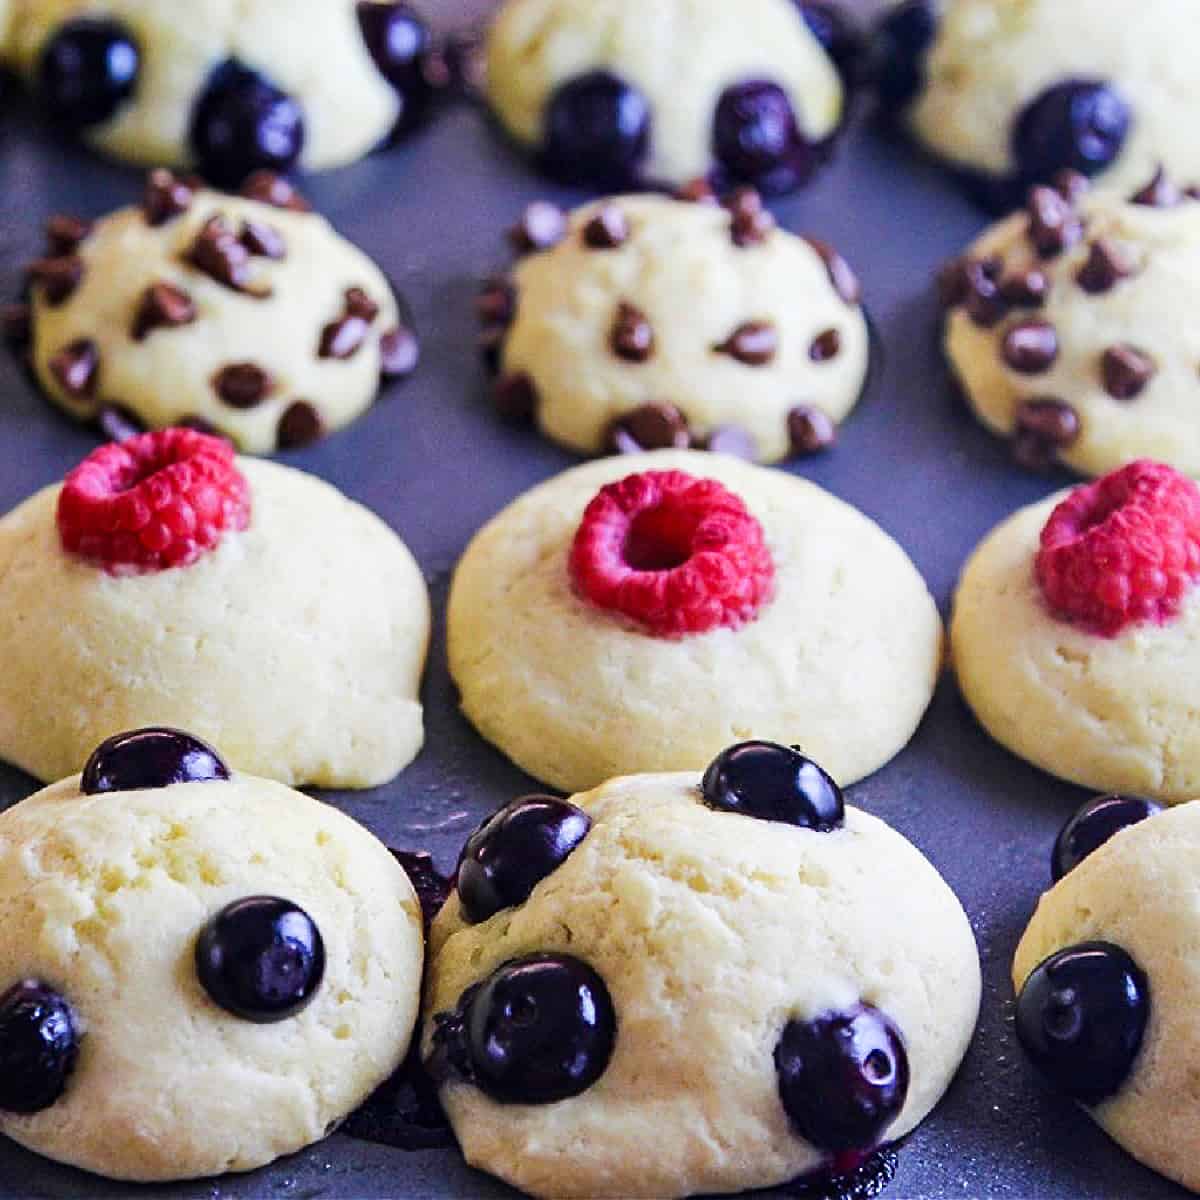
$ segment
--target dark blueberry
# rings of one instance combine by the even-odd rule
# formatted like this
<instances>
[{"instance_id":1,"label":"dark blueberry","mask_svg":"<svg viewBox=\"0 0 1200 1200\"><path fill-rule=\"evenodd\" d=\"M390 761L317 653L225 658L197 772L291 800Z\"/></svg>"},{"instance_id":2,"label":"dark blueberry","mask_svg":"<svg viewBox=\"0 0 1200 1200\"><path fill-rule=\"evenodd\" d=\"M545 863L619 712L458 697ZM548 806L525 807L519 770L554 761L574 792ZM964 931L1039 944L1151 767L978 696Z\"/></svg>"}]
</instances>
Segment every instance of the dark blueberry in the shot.
<instances>
[{"instance_id":1,"label":"dark blueberry","mask_svg":"<svg viewBox=\"0 0 1200 1200\"><path fill-rule=\"evenodd\" d=\"M503 909L523 904L538 883L557 869L580 844L591 828L591 819L582 810L567 801L545 796L532 796L512 802L484 822L468 839L458 864L457 885L463 916L471 923L480 923Z\"/></svg>"},{"instance_id":2,"label":"dark blueberry","mask_svg":"<svg viewBox=\"0 0 1200 1200\"><path fill-rule=\"evenodd\" d=\"M1163 807L1152 800L1136 796L1105 795L1085 803L1064 826L1055 843L1051 862L1053 879L1057 882L1121 830L1161 813Z\"/></svg>"},{"instance_id":3,"label":"dark blueberry","mask_svg":"<svg viewBox=\"0 0 1200 1200\"><path fill-rule=\"evenodd\" d=\"M526 957L503 965L485 981L464 993L457 1014L440 1016L437 1038L461 1038L460 1050L450 1056L480 1090L501 1103L542 1104L556 1102L582 1093L602 1075L611 1057L616 1037L616 1018L609 992L601 977L588 965L571 956L546 954Z\"/></svg>"},{"instance_id":4,"label":"dark blueberry","mask_svg":"<svg viewBox=\"0 0 1200 1200\"><path fill-rule=\"evenodd\" d=\"M169 728L150 727L116 735L103 742L90 756L83 772L81 786L85 795L166 787L179 783L227 780L230 774L227 766L210 746L189 734Z\"/></svg>"},{"instance_id":5,"label":"dark blueberry","mask_svg":"<svg viewBox=\"0 0 1200 1200\"><path fill-rule=\"evenodd\" d=\"M377 3L361 0L357 5L358 21L369 52L378 69L396 92L400 106L392 136L399 136L411 130L427 110L433 91L425 71L432 40L427 26L413 8L404 3Z\"/></svg>"},{"instance_id":6,"label":"dark blueberry","mask_svg":"<svg viewBox=\"0 0 1200 1200\"><path fill-rule=\"evenodd\" d=\"M139 49L130 31L118 21L102 18L81 18L65 23L45 46L39 65L39 87L41 100L52 119L70 129L81 129L108 120L136 91L140 62Z\"/></svg>"},{"instance_id":7,"label":"dark blueberry","mask_svg":"<svg viewBox=\"0 0 1200 1200\"><path fill-rule=\"evenodd\" d=\"M798 1134L818 1148L831 1152L872 1149L904 1106L909 1082L908 1060L900 1034L883 1014L867 1005L847 1014L827 1014L810 1022L788 1021L774 1052L779 1092L785 1111Z\"/></svg>"},{"instance_id":8,"label":"dark blueberry","mask_svg":"<svg viewBox=\"0 0 1200 1200\"><path fill-rule=\"evenodd\" d=\"M233 189L257 169L285 173L297 163L303 148L305 136L304 115L296 102L261 75L232 59L215 68L193 109L189 138L200 171L213 183Z\"/></svg>"},{"instance_id":9,"label":"dark blueberry","mask_svg":"<svg viewBox=\"0 0 1200 1200\"><path fill-rule=\"evenodd\" d=\"M1124 950L1107 942L1089 942L1064 949L1036 967L1020 992L1016 1008L1016 1032L1020 1043L1040 1072L1055 1086L1085 1105L1094 1105L1116 1093L1127 1078L1140 1049L1149 1015L1151 1001L1148 979Z\"/></svg>"},{"instance_id":10,"label":"dark blueberry","mask_svg":"<svg viewBox=\"0 0 1200 1200\"><path fill-rule=\"evenodd\" d=\"M292 902L272 896L254 896L231 903L210 920L198 937L195 952L196 969L201 983L216 1004L239 1017L258 1023L271 1023L289 1018L307 1005L321 983L325 967L325 951L320 931L308 914Z\"/></svg>"},{"instance_id":11,"label":"dark blueberry","mask_svg":"<svg viewBox=\"0 0 1200 1200\"><path fill-rule=\"evenodd\" d=\"M1131 124L1130 110L1124 99L1109 85L1101 81L1076 79L1063 82L1044 91L1023 110L1014 128L1012 144L1019 171L1026 180L1047 182L1061 169L1066 167L1090 177L1111 164L1120 152Z\"/></svg>"},{"instance_id":12,"label":"dark blueberry","mask_svg":"<svg viewBox=\"0 0 1200 1200\"><path fill-rule=\"evenodd\" d=\"M872 53L873 69L880 99L887 112L907 106L917 95L924 79L924 60L937 35L938 17L933 0L907 0L882 19L876 28Z\"/></svg>"},{"instance_id":13,"label":"dark blueberry","mask_svg":"<svg viewBox=\"0 0 1200 1200\"><path fill-rule=\"evenodd\" d=\"M799 0L800 10L809 28L828 54L845 82L850 85L857 81L862 59L863 47L862 33L839 4L825 0Z\"/></svg>"},{"instance_id":14,"label":"dark blueberry","mask_svg":"<svg viewBox=\"0 0 1200 1200\"><path fill-rule=\"evenodd\" d=\"M13 985L0 998L0 1110L17 1113L35 1113L50 1107L59 1099L76 1064L80 1035L70 1006L60 994L35 980L26 980Z\"/></svg>"},{"instance_id":15,"label":"dark blueberry","mask_svg":"<svg viewBox=\"0 0 1200 1200\"><path fill-rule=\"evenodd\" d=\"M781 87L768 81L756 80L734 85L724 91L719 99L714 120L713 153L731 179L771 192L787 191L806 181L819 163L819 156L799 131L791 102Z\"/></svg>"},{"instance_id":16,"label":"dark blueberry","mask_svg":"<svg viewBox=\"0 0 1200 1200\"><path fill-rule=\"evenodd\" d=\"M720 754L706 770L701 784L705 803L715 809L825 832L838 828L844 823L844 802L840 788L824 770L796 749L764 741L752 741L733 746Z\"/></svg>"},{"instance_id":17,"label":"dark blueberry","mask_svg":"<svg viewBox=\"0 0 1200 1200\"><path fill-rule=\"evenodd\" d=\"M549 101L544 122L543 162L547 170L566 181L613 185L634 181L649 149L652 120L649 105L641 92L609 72L598 70L572 80L558 88Z\"/></svg>"}]
</instances>

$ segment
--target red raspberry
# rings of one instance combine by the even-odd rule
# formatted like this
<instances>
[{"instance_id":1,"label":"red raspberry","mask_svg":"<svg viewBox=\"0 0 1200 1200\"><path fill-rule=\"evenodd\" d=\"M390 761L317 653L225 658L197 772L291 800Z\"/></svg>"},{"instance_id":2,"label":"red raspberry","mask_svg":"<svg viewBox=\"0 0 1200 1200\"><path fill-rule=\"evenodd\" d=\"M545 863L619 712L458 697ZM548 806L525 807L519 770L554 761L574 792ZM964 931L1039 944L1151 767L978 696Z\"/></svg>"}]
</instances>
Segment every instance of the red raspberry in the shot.
<instances>
[{"instance_id":1,"label":"red raspberry","mask_svg":"<svg viewBox=\"0 0 1200 1200\"><path fill-rule=\"evenodd\" d=\"M570 552L570 574L579 592L597 607L624 615L658 637L677 637L725 627L736 628L753 618L774 592L774 565L760 525L739 498L712 479L698 479L680 471L655 471L631 475L602 489L587 507Z\"/></svg>"},{"instance_id":2,"label":"red raspberry","mask_svg":"<svg viewBox=\"0 0 1200 1200\"><path fill-rule=\"evenodd\" d=\"M1047 603L1055 614L1100 636L1114 637L1129 625L1148 620L1163 624L1177 614L1185 595L1200 575L1200 490L1194 482L1164 464L1140 460L1074 492L1056 508L1041 534L1041 547L1036 560L1036 576Z\"/></svg>"},{"instance_id":3,"label":"red raspberry","mask_svg":"<svg viewBox=\"0 0 1200 1200\"><path fill-rule=\"evenodd\" d=\"M104 566L112 574L130 574L190 565L219 544L224 531L245 529L251 516L248 482L237 468L232 447L222 439L188 429L176 428L141 435L97 449L67 476L58 500L57 524L64 549Z\"/></svg>"}]
</instances>

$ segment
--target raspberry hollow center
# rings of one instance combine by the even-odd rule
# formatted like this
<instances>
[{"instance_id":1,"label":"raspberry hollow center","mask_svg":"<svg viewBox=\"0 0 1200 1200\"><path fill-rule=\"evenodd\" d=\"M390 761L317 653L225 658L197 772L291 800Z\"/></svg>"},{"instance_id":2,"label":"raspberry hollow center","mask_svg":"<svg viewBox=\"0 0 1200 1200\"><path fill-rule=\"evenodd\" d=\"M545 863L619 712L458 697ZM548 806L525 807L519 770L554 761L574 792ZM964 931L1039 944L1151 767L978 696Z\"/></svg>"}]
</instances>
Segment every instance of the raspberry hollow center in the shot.
<instances>
[{"instance_id":1,"label":"raspberry hollow center","mask_svg":"<svg viewBox=\"0 0 1200 1200\"><path fill-rule=\"evenodd\" d=\"M623 551L626 564L638 571L668 571L683 565L692 557L694 551L693 540L702 516L674 502L672 497L666 496L658 506L638 513L631 522Z\"/></svg>"}]
</instances>

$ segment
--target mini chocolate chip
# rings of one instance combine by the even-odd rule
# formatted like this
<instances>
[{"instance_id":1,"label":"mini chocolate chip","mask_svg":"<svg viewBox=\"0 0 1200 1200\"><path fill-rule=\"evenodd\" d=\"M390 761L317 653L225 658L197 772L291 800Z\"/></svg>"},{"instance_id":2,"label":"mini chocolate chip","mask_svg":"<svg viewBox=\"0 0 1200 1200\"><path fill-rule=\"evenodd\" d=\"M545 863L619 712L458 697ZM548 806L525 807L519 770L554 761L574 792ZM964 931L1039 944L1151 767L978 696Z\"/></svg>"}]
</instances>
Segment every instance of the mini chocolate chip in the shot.
<instances>
[{"instance_id":1,"label":"mini chocolate chip","mask_svg":"<svg viewBox=\"0 0 1200 1200\"><path fill-rule=\"evenodd\" d=\"M0 330L7 345L14 349L22 349L28 346L32 337L32 311L29 304L21 302L0 305Z\"/></svg>"},{"instance_id":2,"label":"mini chocolate chip","mask_svg":"<svg viewBox=\"0 0 1200 1200\"><path fill-rule=\"evenodd\" d=\"M143 199L142 207L147 223L153 227L157 227L182 214L189 209L194 198L195 190L190 183L177 177L174 173L164 168L159 168L150 173Z\"/></svg>"},{"instance_id":3,"label":"mini chocolate chip","mask_svg":"<svg viewBox=\"0 0 1200 1200\"><path fill-rule=\"evenodd\" d=\"M266 169L256 171L247 178L241 187L241 195L246 198L281 209L304 213L311 211L311 207L307 201L287 179Z\"/></svg>"},{"instance_id":4,"label":"mini chocolate chip","mask_svg":"<svg viewBox=\"0 0 1200 1200\"><path fill-rule=\"evenodd\" d=\"M703 449L713 453L720 453L752 462L758 461L759 451L755 439L747 430L735 425L726 425L714 428L702 442Z\"/></svg>"},{"instance_id":5,"label":"mini chocolate chip","mask_svg":"<svg viewBox=\"0 0 1200 1200\"><path fill-rule=\"evenodd\" d=\"M603 205L596 214L586 224L583 233L583 241L588 248L600 250L618 248L626 242L630 234L629 224L621 208L614 204L608 203Z\"/></svg>"},{"instance_id":6,"label":"mini chocolate chip","mask_svg":"<svg viewBox=\"0 0 1200 1200\"><path fill-rule=\"evenodd\" d=\"M344 360L354 356L365 341L370 328L369 323L361 317L346 313L323 328L318 349L318 358Z\"/></svg>"},{"instance_id":7,"label":"mini chocolate chip","mask_svg":"<svg viewBox=\"0 0 1200 1200\"><path fill-rule=\"evenodd\" d=\"M1054 464L1059 450L1069 447L1078 439L1081 427L1077 412L1069 405L1054 397L1042 397L1023 402L1016 412L1016 426L1013 442L1013 453L1018 463L1030 469L1045 470Z\"/></svg>"},{"instance_id":8,"label":"mini chocolate chip","mask_svg":"<svg viewBox=\"0 0 1200 1200\"><path fill-rule=\"evenodd\" d=\"M277 441L280 449L300 448L312 444L324 435L324 425L318 412L311 404L303 400L296 400L285 410L280 419L277 432Z\"/></svg>"},{"instance_id":9,"label":"mini chocolate chip","mask_svg":"<svg viewBox=\"0 0 1200 1200\"><path fill-rule=\"evenodd\" d=\"M945 263L939 269L936 276L936 284L940 304L943 309L948 311L961 304L966 298L968 285L967 280L968 260L960 256Z\"/></svg>"},{"instance_id":10,"label":"mini chocolate chip","mask_svg":"<svg viewBox=\"0 0 1200 1200\"><path fill-rule=\"evenodd\" d=\"M1058 357L1059 346L1056 328L1047 321L1031 320L1012 325L1002 341L1002 359L1012 370L1025 374L1038 374L1049 370Z\"/></svg>"},{"instance_id":11,"label":"mini chocolate chip","mask_svg":"<svg viewBox=\"0 0 1200 1200\"><path fill-rule=\"evenodd\" d=\"M1077 281L1084 290L1092 294L1100 294L1111 290L1121 279L1129 277L1134 271L1134 263L1130 254L1122 245L1108 239L1098 239L1091 247L1088 258L1077 274Z\"/></svg>"},{"instance_id":12,"label":"mini chocolate chip","mask_svg":"<svg viewBox=\"0 0 1200 1200\"><path fill-rule=\"evenodd\" d=\"M1151 180L1131 197L1131 203L1138 205L1159 208L1170 208L1179 205L1183 198L1181 191L1168 179L1164 167L1160 165Z\"/></svg>"},{"instance_id":13,"label":"mini chocolate chip","mask_svg":"<svg viewBox=\"0 0 1200 1200\"><path fill-rule=\"evenodd\" d=\"M504 326L510 325L515 316L517 296L515 286L510 279L498 277L484 281L476 297L475 304L476 315L481 325L488 327L497 325Z\"/></svg>"},{"instance_id":14,"label":"mini chocolate chip","mask_svg":"<svg viewBox=\"0 0 1200 1200\"><path fill-rule=\"evenodd\" d=\"M1045 273L1035 268L1030 269L1002 278L1000 285L1000 294L1006 303L1016 308L1027 307L1042 307L1048 298L1051 286L1050 281Z\"/></svg>"},{"instance_id":15,"label":"mini chocolate chip","mask_svg":"<svg viewBox=\"0 0 1200 1200\"><path fill-rule=\"evenodd\" d=\"M71 343L59 351L49 360L48 367L51 374L70 398L79 399L90 396L94 393L100 363L98 347L92 340L80 339Z\"/></svg>"},{"instance_id":16,"label":"mini chocolate chip","mask_svg":"<svg viewBox=\"0 0 1200 1200\"><path fill-rule=\"evenodd\" d=\"M675 192L675 199L685 202L714 205L718 204L718 197L710 181L704 177L698 177L685 184Z\"/></svg>"},{"instance_id":17,"label":"mini chocolate chip","mask_svg":"<svg viewBox=\"0 0 1200 1200\"><path fill-rule=\"evenodd\" d=\"M809 359L816 363L826 362L838 356L841 350L841 335L838 329L830 328L817 335L811 344L809 350Z\"/></svg>"},{"instance_id":18,"label":"mini chocolate chip","mask_svg":"<svg viewBox=\"0 0 1200 1200\"><path fill-rule=\"evenodd\" d=\"M1141 350L1129 345L1117 345L1106 350L1102 358L1102 375L1105 388L1109 395L1118 400L1132 400L1140 394L1155 375L1156 367L1152 358Z\"/></svg>"},{"instance_id":19,"label":"mini chocolate chip","mask_svg":"<svg viewBox=\"0 0 1200 1200\"><path fill-rule=\"evenodd\" d=\"M267 398L275 387L275 381L269 372L251 362L240 362L224 366L213 376L212 386L219 398L229 406L239 409L249 409L255 407Z\"/></svg>"},{"instance_id":20,"label":"mini chocolate chip","mask_svg":"<svg viewBox=\"0 0 1200 1200\"><path fill-rule=\"evenodd\" d=\"M800 455L812 455L828 449L836 443L837 433L835 424L823 410L816 406L802 405L794 408L788 413L787 422L789 437L794 452Z\"/></svg>"},{"instance_id":21,"label":"mini chocolate chip","mask_svg":"<svg viewBox=\"0 0 1200 1200\"><path fill-rule=\"evenodd\" d=\"M774 325L768 322L749 322L741 325L722 343L714 347L715 353L728 355L741 363L752 366L766 365L774 359L778 350L778 335Z\"/></svg>"},{"instance_id":22,"label":"mini chocolate chip","mask_svg":"<svg viewBox=\"0 0 1200 1200\"><path fill-rule=\"evenodd\" d=\"M171 284L159 281L149 286L143 294L132 324L131 335L135 341L143 340L156 329L180 327L192 323L196 318L196 309L189 295Z\"/></svg>"},{"instance_id":23,"label":"mini chocolate chip","mask_svg":"<svg viewBox=\"0 0 1200 1200\"><path fill-rule=\"evenodd\" d=\"M287 252L286 243L282 235L271 226L261 222L247 220L242 223L239 241L249 254L274 260L284 260Z\"/></svg>"},{"instance_id":24,"label":"mini chocolate chip","mask_svg":"<svg viewBox=\"0 0 1200 1200\"><path fill-rule=\"evenodd\" d=\"M606 435L606 449L608 453L629 454L660 449L687 449L692 442L686 419L676 406L666 403L646 403L615 419L611 424Z\"/></svg>"},{"instance_id":25,"label":"mini chocolate chip","mask_svg":"<svg viewBox=\"0 0 1200 1200\"><path fill-rule=\"evenodd\" d=\"M833 246L823 240L812 237L805 237L807 242L823 261L826 267L831 285L842 300L848 305L857 305L861 298L861 285L856 275L847 262Z\"/></svg>"},{"instance_id":26,"label":"mini chocolate chip","mask_svg":"<svg viewBox=\"0 0 1200 1200\"><path fill-rule=\"evenodd\" d=\"M1091 186L1089 179L1082 173L1071 168L1061 168L1053 177L1052 182L1055 189L1066 200L1073 205L1078 203L1083 197L1089 193Z\"/></svg>"},{"instance_id":27,"label":"mini chocolate chip","mask_svg":"<svg viewBox=\"0 0 1200 1200\"><path fill-rule=\"evenodd\" d=\"M350 287L345 293L345 310L346 314L360 318L369 324L374 322L379 312L379 307L362 287Z\"/></svg>"},{"instance_id":28,"label":"mini chocolate chip","mask_svg":"<svg viewBox=\"0 0 1200 1200\"><path fill-rule=\"evenodd\" d=\"M551 249L564 239L567 229L567 220L563 211L556 205L538 200L527 207L518 223L510 232L510 240L519 254Z\"/></svg>"},{"instance_id":29,"label":"mini chocolate chip","mask_svg":"<svg viewBox=\"0 0 1200 1200\"><path fill-rule=\"evenodd\" d=\"M765 206L760 193L752 187L740 187L724 200L723 204L731 213L730 234L735 247L744 248L763 243L775 228L775 218Z\"/></svg>"},{"instance_id":30,"label":"mini chocolate chip","mask_svg":"<svg viewBox=\"0 0 1200 1200\"><path fill-rule=\"evenodd\" d=\"M386 331L381 335L379 344L381 365L380 366L381 377L388 380L405 378L413 373L418 365L420 356L419 342L414 332L405 326L396 326Z\"/></svg>"},{"instance_id":31,"label":"mini chocolate chip","mask_svg":"<svg viewBox=\"0 0 1200 1200\"><path fill-rule=\"evenodd\" d=\"M984 328L990 328L999 323L1007 314L1009 307L1007 302L1000 293L1000 287L991 263L977 260L968 263L965 270L966 289L964 308L973 323Z\"/></svg>"},{"instance_id":32,"label":"mini chocolate chip","mask_svg":"<svg viewBox=\"0 0 1200 1200\"><path fill-rule=\"evenodd\" d=\"M643 363L654 353L655 337L653 329L645 315L630 303L621 302L610 335L610 345L614 354L626 361L633 363Z\"/></svg>"},{"instance_id":33,"label":"mini chocolate chip","mask_svg":"<svg viewBox=\"0 0 1200 1200\"><path fill-rule=\"evenodd\" d=\"M52 307L57 307L66 302L80 286L84 276L84 262L75 254L35 260L26 270L30 283L40 287L46 303Z\"/></svg>"},{"instance_id":34,"label":"mini chocolate chip","mask_svg":"<svg viewBox=\"0 0 1200 1200\"><path fill-rule=\"evenodd\" d=\"M139 417L128 408L110 401L100 407L96 416L97 425L106 438L114 442L121 442L145 432L146 427Z\"/></svg>"},{"instance_id":35,"label":"mini chocolate chip","mask_svg":"<svg viewBox=\"0 0 1200 1200\"><path fill-rule=\"evenodd\" d=\"M494 385L492 397L494 406L500 416L510 422L524 424L532 422L536 414L538 403L538 395L532 379L523 372L503 376Z\"/></svg>"},{"instance_id":36,"label":"mini chocolate chip","mask_svg":"<svg viewBox=\"0 0 1200 1200\"><path fill-rule=\"evenodd\" d=\"M1193 185L1185 188L1183 192L1184 198L1191 201L1200 200L1200 187Z\"/></svg>"},{"instance_id":37,"label":"mini chocolate chip","mask_svg":"<svg viewBox=\"0 0 1200 1200\"><path fill-rule=\"evenodd\" d=\"M494 375L499 372L503 355L503 350L508 331L507 327L503 325L496 325L483 329L479 336L478 343L479 353L485 367L489 374Z\"/></svg>"},{"instance_id":38,"label":"mini chocolate chip","mask_svg":"<svg viewBox=\"0 0 1200 1200\"><path fill-rule=\"evenodd\" d=\"M234 290L264 299L270 292L251 288L249 267L250 255L221 216L213 216L204 225L192 246L190 257L191 264L215 281Z\"/></svg>"},{"instance_id":39,"label":"mini chocolate chip","mask_svg":"<svg viewBox=\"0 0 1200 1200\"><path fill-rule=\"evenodd\" d=\"M1083 235L1083 226L1071 203L1053 188L1038 185L1032 188L1028 196L1029 237L1041 257L1046 258L1054 257L1076 245Z\"/></svg>"},{"instance_id":40,"label":"mini chocolate chip","mask_svg":"<svg viewBox=\"0 0 1200 1200\"><path fill-rule=\"evenodd\" d=\"M66 215L55 215L48 220L45 231L48 245L48 254L53 257L58 257L73 254L79 246L89 235L92 229L91 223L77 217Z\"/></svg>"}]
</instances>

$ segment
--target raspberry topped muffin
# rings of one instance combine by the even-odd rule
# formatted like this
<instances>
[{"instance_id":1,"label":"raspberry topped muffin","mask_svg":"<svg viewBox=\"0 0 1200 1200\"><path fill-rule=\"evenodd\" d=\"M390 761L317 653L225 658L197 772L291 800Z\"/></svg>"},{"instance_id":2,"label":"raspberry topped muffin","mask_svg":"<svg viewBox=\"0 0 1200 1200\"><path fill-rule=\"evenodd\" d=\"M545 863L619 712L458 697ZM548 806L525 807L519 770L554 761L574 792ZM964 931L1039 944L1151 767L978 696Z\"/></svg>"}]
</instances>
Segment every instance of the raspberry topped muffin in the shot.
<instances>
[{"instance_id":1,"label":"raspberry topped muffin","mask_svg":"<svg viewBox=\"0 0 1200 1200\"><path fill-rule=\"evenodd\" d=\"M802 744L846 784L879 768L907 743L930 700L941 665L941 622L924 582L900 547L863 515L808 482L717 454L659 450L631 460L610 458L575 468L519 498L475 536L456 571L448 603L449 660L465 713L482 733L531 775L566 791L582 790L620 772L701 768L738 733Z\"/></svg>"},{"instance_id":2,"label":"raspberry topped muffin","mask_svg":"<svg viewBox=\"0 0 1200 1200\"><path fill-rule=\"evenodd\" d=\"M429 632L428 598L420 571L402 542L373 515L312 476L272 464L235 458L227 442L195 431L172 429L101 447L56 486L46 488L0 520L0 655L8 665L0 675L0 756L46 781L80 769L94 744L124 728L161 723L187 728L221 746L233 766L285 782L334 787L369 787L388 781L415 756L424 738L418 690Z\"/></svg>"}]
</instances>

